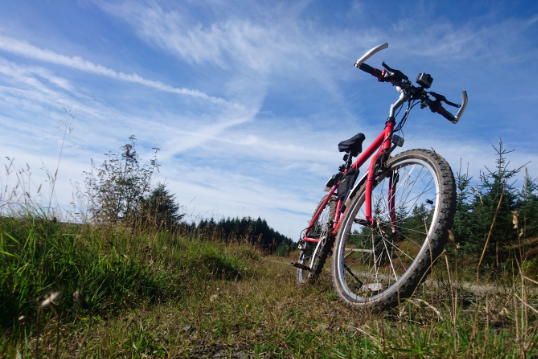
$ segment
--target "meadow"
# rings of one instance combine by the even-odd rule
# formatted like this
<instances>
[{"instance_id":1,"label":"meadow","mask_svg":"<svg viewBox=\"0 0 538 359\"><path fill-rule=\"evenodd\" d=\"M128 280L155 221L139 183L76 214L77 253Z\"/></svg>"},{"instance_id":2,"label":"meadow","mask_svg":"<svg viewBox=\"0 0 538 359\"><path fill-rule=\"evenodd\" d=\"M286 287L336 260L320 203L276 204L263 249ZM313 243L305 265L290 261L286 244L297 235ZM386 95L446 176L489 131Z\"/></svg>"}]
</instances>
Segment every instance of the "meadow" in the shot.
<instances>
[{"instance_id":1,"label":"meadow","mask_svg":"<svg viewBox=\"0 0 538 359\"><path fill-rule=\"evenodd\" d=\"M509 358L538 356L538 287L535 275L526 276L520 264L513 262L514 268L492 276L481 276L478 285L470 286L462 278L473 278L474 268L464 269L465 258L461 256L457 267L454 255L441 255L429 279L417 291L414 297L391 310L381 313L369 313L350 310L341 304L333 291L328 263L316 285L297 285L295 268L287 264L299 254L293 251L286 256L269 256L251 244L239 240L225 242L215 234L202 240L192 234L169 231L146 231L119 226L59 223L41 218L17 218L1 217L0 222L0 251L2 259L0 270L0 356L11 358L158 358L397 358L440 357Z\"/></svg>"}]
</instances>

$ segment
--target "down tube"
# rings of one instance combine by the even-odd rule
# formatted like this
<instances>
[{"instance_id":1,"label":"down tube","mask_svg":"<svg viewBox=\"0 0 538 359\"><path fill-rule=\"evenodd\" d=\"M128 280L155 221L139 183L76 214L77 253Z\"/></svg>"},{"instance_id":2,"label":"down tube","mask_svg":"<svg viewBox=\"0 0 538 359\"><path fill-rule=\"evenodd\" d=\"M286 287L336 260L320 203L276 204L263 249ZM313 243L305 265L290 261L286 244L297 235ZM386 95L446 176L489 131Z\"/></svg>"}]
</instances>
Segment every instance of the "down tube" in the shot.
<instances>
[{"instance_id":1,"label":"down tube","mask_svg":"<svg viewBox=\"0 0 538 359\"><path fill-rule=\"evenodd\" d=\"M366 220L373 224L373 221L371 209L371 197L373 184L376 176L375 173L375 164L378 157L384 152L388 151L390 148L392 132L394 126L394 122L390 121L392 122L388 122L383 132L376 140L375 144L376 143L381 142L377 145L381 147L378 152L372 159L370 163L369 170L367 177L365 194Z\"/></svg>"}]
</instances>

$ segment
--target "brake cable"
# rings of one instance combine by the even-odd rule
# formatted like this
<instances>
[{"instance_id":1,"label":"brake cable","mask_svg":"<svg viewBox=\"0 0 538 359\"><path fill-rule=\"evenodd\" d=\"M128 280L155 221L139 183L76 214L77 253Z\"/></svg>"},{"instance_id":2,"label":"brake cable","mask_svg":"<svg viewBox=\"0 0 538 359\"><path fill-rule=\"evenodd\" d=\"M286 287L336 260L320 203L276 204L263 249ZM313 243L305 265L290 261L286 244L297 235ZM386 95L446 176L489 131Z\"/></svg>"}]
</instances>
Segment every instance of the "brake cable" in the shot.
<instances>
[{"instance_id":1,"label":"brake cable","mask_svg":"<svg viewBox=\"0 0 538 359\"><path fill-rule=\"evenodd\" d=\"M393 131L393 132L397 132L401 130L406 122L407 119L412 108L414 108L418 103L418 101L416 100L410 100L409 99L408 104L406 111L401 119L398 124ZM401 109L401 107L397 114L396 117L398 115ZM411 102L414 101L414 103Z\"/></svg>"}]
</instances>

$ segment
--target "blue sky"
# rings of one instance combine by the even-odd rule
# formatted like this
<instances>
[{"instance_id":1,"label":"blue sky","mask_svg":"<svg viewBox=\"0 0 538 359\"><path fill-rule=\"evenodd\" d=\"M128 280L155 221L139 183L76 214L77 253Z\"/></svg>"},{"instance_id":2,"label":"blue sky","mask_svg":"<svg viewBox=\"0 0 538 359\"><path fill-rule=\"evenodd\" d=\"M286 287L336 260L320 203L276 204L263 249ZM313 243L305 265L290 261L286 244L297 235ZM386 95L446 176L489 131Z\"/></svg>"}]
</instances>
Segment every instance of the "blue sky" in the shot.
<instances>
[{"instance_id":1,"label":"blue sky","mask_svg":"<svg viewBox=\"0 0 538 359\"><path fill-rule=\"evenodd\" d=\"M366 133L366 145L382 130L390 104L398 98L395 89L352 67L355 60L370 48L387 41L390 47L367 61L378 69L383 61L413 78L423 70L434 77L432 89L459 103L462 89L469 93L469 105L461 123L454 125L427 110L414 109L405 127L405 149L433 148L447 159L455 172L462 162L476 179L483 166L494 167L493 145L502 137L507 149L516 149L509 158L515 167L527 163L530 175L538 177L537 122L538 1L420 1L416 2L316 1L128 1L16 1L0 2L0 161L15 157L19 167L27 163L33 170L33 181L38 184L46 179L43 167L55 171L62 142L59 121L71 120L73 132L66 137L58 177L58 201L68 208L75 182L82 183L91 159L100 164L106 151L116 151L132 135L137 136L141 158L148 161L153 147L160 147L159 159L162 165L157 180L165 181L191 214L201 216L262 216L272 226L295 240L321 197L325 181L335 172L342 159L336 144L360 132Z\"/></svg>"}]
</instances>

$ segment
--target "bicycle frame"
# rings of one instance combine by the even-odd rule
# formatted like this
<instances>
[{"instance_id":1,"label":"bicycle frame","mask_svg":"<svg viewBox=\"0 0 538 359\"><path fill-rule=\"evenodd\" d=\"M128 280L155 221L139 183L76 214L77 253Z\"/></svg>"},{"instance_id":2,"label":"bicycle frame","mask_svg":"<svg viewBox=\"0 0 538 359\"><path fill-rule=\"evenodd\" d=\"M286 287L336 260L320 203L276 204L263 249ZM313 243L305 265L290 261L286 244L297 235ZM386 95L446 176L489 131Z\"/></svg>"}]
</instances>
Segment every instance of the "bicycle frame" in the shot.
<instances>
[{"instance_id":1,"label":"bicycle frame","mask_svg":"<svg viewBox=\"0 0 538 359\"><path fill-rule=\"evenodd\" d=\"M372 186L375 179L375 165L378 158L384 153L389 153L395 122L388 120L384 130L353 164L351 167L358 170L378 149L377 153L371 160L369 166L366 179L366 191L365 195L366 207L366 220L373 225L373 220L371 210L371 204ZM303 239L304 241L318 243L320 239L309 238L308 234L332 195L338 190L339 183L336 183L331 189L324 202L320 207L318 211L314 216L306 230ZM332 222L333 227L330 235L335 236L341 224L342 214L345 212L339 212L343 202L338 200L334 218ZM393 190L392 183L389 187L389 211L392 222L395 222ZM348 171L346 170L344 174Z\"/></svg>"}]
</instances>

